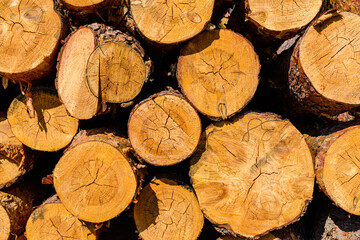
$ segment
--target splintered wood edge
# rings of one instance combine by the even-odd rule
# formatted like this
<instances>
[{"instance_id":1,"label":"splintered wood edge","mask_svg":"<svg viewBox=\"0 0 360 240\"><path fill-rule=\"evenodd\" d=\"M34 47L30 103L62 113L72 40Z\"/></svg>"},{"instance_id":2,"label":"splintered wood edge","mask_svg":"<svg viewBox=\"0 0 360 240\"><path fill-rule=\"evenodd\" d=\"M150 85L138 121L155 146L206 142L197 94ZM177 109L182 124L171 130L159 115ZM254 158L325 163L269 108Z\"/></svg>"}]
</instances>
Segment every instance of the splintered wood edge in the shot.
<instances>
[{"instance_id":1,"label":"splintered wood edge","mask_svg":"<svg viewBox=\"0 0 360 240\"><path fill-rule=\"evenodd\" d=\"M87 227L87 225L82 222L65 209L62 203L50 203L41 206L34 211L29 218L26 225L26 236L28 240L34 240L45 239L49 240L52 239L54 240L60 238L68 238L92 240L96 240L97 238L94 232Z\"/></svg>"},{"instance_id":2,"label":"splintered wood edge","mask_svg":"<svg viewBox=\"0 0 360 240\"><path fill-rule=\"evenodd\" d=\"M147 162L156 166L169 166L181 162L190 156L195 150L200 139L201 131L201 121L196 111L185 99L182 95L173 91L166 91L155 94L139 103L131 112L128 122L128 133L129 139L134 149L139 156ZM175 144L183 148L178 149L173 145L175 152L169 148L169 144ZM159 154L160 146L168 140L170 141ZM155 154L151 152L153 144L157 146ZM165 100L171 101L171 105L165 107ZM162 116L160 121L159 116L153 111L160 111ZM173 117L169 116L176 110L180 111ZM151 140L154 142L150 146L144 143ZM160 138L154 139L160 133ZM170 122L170 126L166 125ZM142 136L145 132L146 136ZM156 130L154 135L154 128ZM173 104L177 102L175 106Z\"/></svg>"},{"instance_id":3,"label":"splintered wood edge","mask_svg":"<svg viewBox=\"0 0 360 240\"><path fill-rule=\"evenodd\" d=\"M214 120L228 119L240 111L250 102L256 91L259 82L258 75L260 71L260 65L258 57L251 43L244 37L230 30L220 29L209 32L205 32L199 35L182 48L179 56L176 75L183 94L196 109L203 114ZM241 47L236 49L227 47L235 44Z\"/></svg>"},{"instance_id":4,"label":"splintered wood edge","mask_svg":"<svg viewBox=\"0 0 360 240\"><path fill-rule=\"evenodd\" d=\"M7 212L4 207L0 205L0 239L4 239L4 240L9 238L10 236L10 219Z\"/></svg>"},{"instance_id":5,"label":"splintered wood edge","mask_svg":"<svg viewBox=\"0 0 360 240\"><path fill-rule=\"evenodd\" d=\"M323 0L308 0L299 2L295 1L271 0L247 0L246 3L247 12L248 12L247 16L251 22L252 22L263 30L272 32L277 38L288 38L290 33L294 34L310 23L320 11Z\"/></svg>"},{"instance_id":6,"label":"splintered wood edge","mask_svg":"<svg viewBox=\"0 0 360 240\"><path fill-rule=\"evenodd\" d=\"M323 15L310 26L299 42L299 66L305 74L316 91L325 98L342 104L360 105L360 81L356 70L359 69L360 55L355 53L360 52L360 39L357 38L360 32L355 26L360 25L360 16L352 13L332 11Z\"/></svg>"},{"instance_id":7,"label":"splintered wood edge","mask_svg":"<svg viewBox=\"0 0 360 240\"><path fill-rule=\"evenodd\" d=\"M333 141L329 143L328 149L323 157L323 163L320 175L317 171L317 176L322 183L320 185L329 197L337 206L350 213L356 215L360 215L360 206L359 202L360 196L358 189L360 185L360 158L356 156L360 150L360 146L357 144L359 139L360 130L360 126L354 126L347 129Z\"/></svg>"},{"instance_id":8,"label":"splintered wood edge","mask_svg":"<svg viewBox=\"0 0 360 240\"><path fill-rule=\"evenodd\" d=\"M56 89L57 89L60 101L63 102L70 115L78 119L90 119L98 112L99 106L99 99L94 96L87 87L86 80L86 69L88 58L94 50L97 45L97 38L95 32L89 27L85 26L72 33L65 39L65 43L61 49L58 56L57 75L55 82Z\"/></svg>"},{"instance_id":9,"label":"splintered wood edge","mask_svg":"<svg viewBox=\"0 0 360 240\"><path fill-rule=\"evenodd\" d=\"M137 179L131 165L126 157L116 148L110 144L99 141L87 141L77 145L65 152L56 166L54 172L54 187L59 197L67 210L77 217L82 220L96 223L103 222L115 217L125 210L132 201L137 189Z\"/></svg>"},{"instance_id":10,"label":"splintered wood edge","mask_svg":"<svg viewBox=\"0 0 360 240\"><path fill-rule=\"evenodd\" d=\"M202 31L207 23L210 22L213 6L214 8L214 0L197 0L193 1L189 0L176 4L176 0L167 1L166 5L161 2L142 0L130 0L131 14L135 22L136 27L140 34L151 41L161 44L174 44L185 41L193 37Z\"/></svg>"},{"instance_id":11,"label":"splintered wood edge","mask_svg":"<svg viewBox=\"0 0 360 240\"><path fill-rule=\"evenodd\" d=\"M78 120L68 115L64 105L59 100L55 91L49 88L40 87L32 89L32 101L35 111L35 117L31 119L27 110L26 101L25 97L21 94L14 99L10 105L7 116L12 131L17 138L25 145L33 149L43 151L56 151L64 147L69 144L76 133L78 128Z\"/></svg>"},{"instance_id":12,"label":"splintered wood edge","mask_svg":"<svg viewBox=\"0 0 360 240\"><path fill-rule=\"evenodd\" d=\"M143 189L134 208L134 219L141 238L145 240L158 240L162 239L185 240L195 240L201 232L204 221L203 215L201 211L196 197L192 190L181 183L164 178L154 180ZM184 215L190 215L190 218L184 218ZM170 234L165 232L171 229ZM167 237L164 238L165 233Z\"/></svg>"},{"instance_id":13,"label":"splintered wood edge","mask_svg":"<svg viewBox=\"0 0 360 240\"><path fill-rule=\"evenodd\" d=\"M273 119L261 124L273 122L283 122L284 127L291 128L292 134L288 133L287 138L293 137L295 132L298 136L298 140L301 142L302 149L300 150L299 144L296 142L291 143L298 147L288 148L299 152L298 156L303 156L305 152L308 160L304 161L304 164L307 164L308 174L304 175L303 171L298 177L302 178L302 180L295 180L295 176L293 173L290 179L293 182L297 184L302 184L306 187L307 191L301 191L302 199L297 205L296 210L290 209L293 213L287 219L282 221L282 223L278 223L261 230L261 232L258 228L256 234L253 230L251 234L246 227L247 234L245 231L239 229L239 216L236 220L237 226L234 226L235 220L231 223L230 219L226 218L223 211L220 218L213 215L212 213L214 206L211 209L211 203L208 203L207 207L203 205L207 204L203 202L206 194L211 194L212 198L216 199L222 195L222 190L219 191L215 190L216 186L224 186L225 184L220 174L221 170L220 170L221 164L224 164L224 169L227 169L226 179L228 180L232 179L232 185L235 181L230 172L237 172L237 176L242 176L247 174L238 172L237 171L235 166L228 166L226 162L222 163L213 170L206 168L206 163L207 162L201 163L201 158L205 158L213 164L216 164L218 157L212 157L208 154L216 152L215 145L216 139L212 146L208 146L210 143L208 142L211 137L222 132L220 129L214 129L223 127L227 128L234 127L230 129L233 130L237 120L219 122L209 126L206 130L206 141L201 142L198 151L194 154L190 160L191 162L190 172L189 174L194 188L197 194L199 200L200 206L208 220L221 229L224 228L233 234L240 236L249 237L251 238L263 236L271 231L282 228L299 220L299 219L305 212L308 205L312 199L312 194L314 183L314 175L315 177L313 166L312 156L308 147L301 133L294 127L291 124L288 120L283 120L275 114L250 112L238 117L238 120L246 117L246 115L255 115L254 120L257 120L261 121L261 117ZM209 182L206 186L210 186L214 189L208 189L200 192L200 185L205 183L198 182L204 179L200 175L198 180L194 177L201 174L201 167L205 170L204 174L212 179L221 182ZM229 147L219 143L219 146L221 146L225 149L224 154L228 163L232 157L236 159L232 161L240 166L241 166L241 159L237 162L237 155L233 153L235 149L229 150ZM273 175L265 172L263 172L258 175L256 175L254 179L258 179L260 175ZM255 223L248 218L241 221L243 223L251 224L249 222ZM222 140L231 140L231 136L223 136ZM226 201L222 204L219 200L213 200L218 204L226 205ZM236 149L240 146L238 141L232 143L236 145ZM205 145L212 149L210 151L204 150ZM224 191L225 197L227 191L233 192L235 189L232 189ZM248 126L250 131L254 131L255 128ZM236 199L240 199L240 195L236 193ZM269 130L274 130L272 129L265 128L264 131ZM231 209L235 209L235 206L231 205ZM243 208L247 209L252 205L246 204L250 206ZM203 135L203 140L205 140L205 135ZM242 167L240 169L244 170L246 168ZM307 181L303 181L305 176ZM252 184L250 184L250 188L248 190L252 188ZM288 200L292 203L296 201ZM258 209L257 214L259 214L260 209ZM245 137L247 136L247 132L245 132ZM246 184L244 181L240 184ZM280 211L283 212L283 206ZM226 213L230 214L228 209ZM284 154L280 150L280 154ZM255 146L254 150L258 149ZM263 191L260 192L264 195ZM237 134L236 137L240 137ZM260 160L265 158L260 158ZM241 185L243 187L247 186Z\"/></svg>"}]
</instances>

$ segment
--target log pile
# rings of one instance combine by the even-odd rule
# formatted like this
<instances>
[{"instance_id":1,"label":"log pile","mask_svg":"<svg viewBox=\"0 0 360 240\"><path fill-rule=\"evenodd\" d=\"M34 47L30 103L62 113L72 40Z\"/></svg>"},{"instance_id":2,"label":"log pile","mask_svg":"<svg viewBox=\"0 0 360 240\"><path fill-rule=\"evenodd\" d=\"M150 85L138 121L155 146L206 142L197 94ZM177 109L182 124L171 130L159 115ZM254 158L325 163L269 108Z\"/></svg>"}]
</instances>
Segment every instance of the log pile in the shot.
<instances>
[{"instance_id":1,"label":"log pile","mask_svg":"<svg viewBox=\"0 0 360 240\"><path fill-rule=\"evenodd\" d=\"M2 81L0 92L0 240L28 239L32 240L72 239L95 240L123 239L166 240L234 240L238 239L291 240L360 239L360 156L360 123L359 119L360 99L360 21L358 1L215 0L168 0L164 1L136 0L125 1L119 0L2 0L0 4L0 74Z\"/></svg>"}]
</instances>

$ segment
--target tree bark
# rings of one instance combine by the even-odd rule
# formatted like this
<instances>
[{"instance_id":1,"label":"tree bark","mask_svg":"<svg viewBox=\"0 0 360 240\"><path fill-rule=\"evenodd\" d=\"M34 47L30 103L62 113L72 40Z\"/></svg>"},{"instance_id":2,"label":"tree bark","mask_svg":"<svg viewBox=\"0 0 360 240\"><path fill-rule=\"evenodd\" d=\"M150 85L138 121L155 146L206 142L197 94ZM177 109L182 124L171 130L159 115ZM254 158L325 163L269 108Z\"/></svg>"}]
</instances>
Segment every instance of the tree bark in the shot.
<instances>
[{"instance_id":1,"label":"tree bark","mask_svg":"<svg viewBox=\"0 0 360 240\"><path fill-rule=\"evenodd\" d=\"M30 149L22 144L14 135L11 130L10 124L8 122L6 118L3 118L0 114L0 189L11 186L14 183L27 172L33 168L36 154Z\"/></svg>"},{"instance_id":2,"label":"tree bark","mask_svg":"<svg viewBox=\"0 0 360 240\"><path fill-rule=\"evenodd\" d=\"M254 95L258 84L258 75L260 70L260 66L258 58L250 42L240 35L228 30L221 29L203 33L192 40L181 50L177 68L177 79L184 95L193 105L198 111L206 115L212 119L217 120L229 118L245 107ZM229 48L229 46L239 46L235 48Z\"/></svg>"},{"instance_id":3,"label":"tree bark","mask_svg":"<svg viewBox=\"0 0 360 240\"><path fill-rule=\"evenodd\" d=\"M126 209L136 196L142 181L143 177L142 165L137 163L131 153L132 149L128 141L111 133L100 130L81 131L76 137L71 145L65 152L56 166L54 172L54 187L60 199L68 211L80 219L89 222L98 223L106 221L119 215L122 211Z\"/></svg>"},{"instance_id":4,"label":"tree bark","mask_svg":"<svg viewBox=\"0 0 360 240\"><path fill-rule=\"evenodd\" d=\"M331 5L336 8L340 10L341 11L347 11L352 12L356 14L360 15L360 1L358 0L330 0Z\"/></svg>"},{"instance_id":5,"label":"tree bark","mask_svg":"<svg viewBox=\"0 0 360 240\"><path fill-rule=\"evenodd\" d=\"M22 95L20 95L13 100L8 110L8 120L12 131L16 137L25 145L33 149L43 151L56 151L64 147L69 144L76 133L78 128L78 120L68 115L64 106L59 100L54 90L47 88L40 87L33 90L32 97L34 109L34 118L30 118L26 104L26 98Z\"/></svg>"},{"instance_id":6,"label":"tree bark","mask_svg":"<svg viewBox=\"0 0 360 240\"><path fill-rule=\"evenodd\" d=\"M256 237L264 235L272 230L281 228L298 220L304 213L308 204L312 199L314 183L314 173L312 155L301 133L287 120L283 120L275 114L250 112L229 121L219 122L209 126L206 130L197 152L191 157L190 177L202 210L209 220L218 227L223 228L233 234L246 237Z\"/></svg>"},{"instance_id":7,"label":"tree bark","mask_svg":"<svg viewBox=\"0 0 360 240\"><path fill-rule=\"evenodd\" d=\"M36 1L32 0L26 2L18 1L8 4L2 4L0 7L2 13L0 23L1 28L0 61L0 75L18 83L28 83L36 79L45 78L55 71L56 56L65 30L60 17L54 9L54 4L52 0L44 0Z\"/></svg>"},{"instance_id":8,"label":"tree bark","mask_svg":"<svg viewBox=\"0 0 360 240\"><path fill-rule=\"evenodd\" d=\"M203 226L204 219L195 195L188 186L166 178L161 178L151 181L142 191L134 208L134 218L140 237L144 240L195 240L199 235Z\"/></svg>"},{"instance_id":9,"label":"tree bark","mask_svg":"<svg viewBox=\"0 0 360 240\"><path fill-rule=\"evenodd\" d=\"M201 121L195 109L185 100L183 96L173 91L166 91L154 95L143 101L132 110L128 124L128 131L129 139L137 154L147 162L156 166L167 166L176 164L188 158L194 151L199 141L201 133Z\"/></svg>"}]
</instances>

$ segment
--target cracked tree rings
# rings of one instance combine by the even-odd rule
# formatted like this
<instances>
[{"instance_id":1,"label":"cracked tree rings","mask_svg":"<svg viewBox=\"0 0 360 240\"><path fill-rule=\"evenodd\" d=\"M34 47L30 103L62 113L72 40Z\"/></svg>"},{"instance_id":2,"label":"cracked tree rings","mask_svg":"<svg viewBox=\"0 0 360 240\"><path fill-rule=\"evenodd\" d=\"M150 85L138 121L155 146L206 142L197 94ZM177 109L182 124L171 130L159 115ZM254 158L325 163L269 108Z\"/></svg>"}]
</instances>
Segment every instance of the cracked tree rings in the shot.
<instances>
[{"instance_id":1,"label":"cracked tree rings","mask_svg":"<svg viewBox=\"0 0 360 240\"><path fill-rule=\"evenodd\" d=\"M46 88L35 88L32 92L32 101L35 111L35 118L30 118L26 105L26 100L24 96L20 95L13 100L8 110L7 116L12 131L17 138L25 145L33 149L43 151L56 151L64 147L70 143L77 131L78 125L78 120L68 115L68 114L64 106L59 100L54 90Z\"/></svg>"},{"instance_id":2,"label":"cracked tree rings","mask_svg":"<svg viewBox=\"0 0 360 240\"><path fill-rule=\"evenodd\" d=\"M178 63L177 73L177 77L183 93L195 107L202 113L212 118L218 119L230 117L242 109L251 99L255 93L258 83L258 75L260 70L260 66L258 58L252 46L244 37L229 30L215 30L203 33L188 43L181 51Z\"/></svg>"},{"instance_id":3,"label":"cracked tree rings","mask_svg":"<svg viewBox=\"0 0 360 240\"><path fill-rule=\"evenodd\" d=\"M360 160L359 156L360 148L359 142L360 138L360 126L353 126L333 133L327 136L318 143L321 143L316 156L316 178L318 183L321 188L336 205L351 214L360 215L360 206L359 202L360 198L360 193L359 189L360 185Z\"/></svg>"},{"instance_id":4,"label":"cracked tree rings","mask_svg":"<svg viewBox=\"0 0 360 240\"><path fill-rule=\"evenodd\" d=\"M143 59L140 53L127 44L119 42L108 42L98 46L90 56L88 62L86 70L87 83L91 92L97 97L107 102L114 103L121 103L130 101L138 95L142 87L148 76L147 68Z\"/></svg>"},{"instance_id":5,"label":"cracked tree rings","mask_svg":"<svg viewBox=\"0 0 360 240\"><path fill-rule=\"evenodd\" d=\"M62 34L62 24L59 16L54 9L54 5L52 0L42 0L18 1L0 0L0 7L1 11L0 18L0 75L4 76L18 82L27 82L37 78L45 77L55 65L57 51Z\"/></svg>"},{"instance_id":6,"label":"cracked tree rings","mask_svg":"<svg viewBox=\"0 0 360 240\"><path fill-rule=\"evenodd\" d=\"M6 211L4 207L0 205L0 239L8 239L10 235L10 219L7 212Z\"/></svg>"},{"instance_id":7,"label":"cracked tree rings","mask_svg":"<svg viewBox=\"0 0 360 240\"><path fill-rule=\"evenodd\" d=\"M204 134L204 138L191 160L190 176L202 210L211 222L225 228L240 236L251 237L262 235L274 229L278 229L295 221L305 212L308 203L312 198L314 183L314 174L312 156L308 147L301 133L287 120L281 120L278 116L268 113L248 113L228 122L219 122L209 126Z\"/></svg>"},{"instance_id":8,"label":"cracked tree rings","mask_svg":"<svg viewBox=\"0 0 360 240\"><path fill-rule=\"evenodd\" d=\"M309 109L315 111L322 111L329 114L336 114L340 112L345 111L360 105L360 80L358 76L360 69L360 30L354 26L360 25L360 16L352 13L342 12L343 13L330 12L317 19L313 25L308 28L306 32L297 44L294 50L291 60L289 74L290 89L297 99L308 106Z\"/></svg>"},{"instance_id":9,"label":"cracked tree rings","mask_svg":"<svg viewBox=\"0 0 360 240\"><path fill-rule=\"evenodd\" d=\"M71 146L64 154L56 166L54 172L54 187L60 199L68 211L80 219L85 221L97 223L103 222L115 217L123 211L131 202L135 194L137 187L137 179L130 161L128 157L122 149L128 146L123 145L114 137L110 137L114 143L112 144L108 143L105 135L95 135L92 139L84 138L81 142ZM82 136L84 132L80 132L78 136ZM120 144L118 146L113 145Z\"/></svg>"},{"instance_id":10,"label":"cracked tree rings","mask_svg":"<svg viewBox=\"0 0 360 240\"><path fill-rule=\"evenodd\" d=\"M74 239L93 240L97 239L96 235L88 228L87 224L85 224L80 221L74 216L66 210L62 203L50 203L41 206L34 211L31 215L27 222L26 227L26 236L28 240L35 240L44 239L48 240L67 239Z\"/></svg>"},{"instance_id":11,"label":"cracked tree rings","mask_svg":"<svg viewBox=\"0 0 360 240\"><path fill-rule=\"evenodd\" d=\"M131 0L131 13L134 19L137 28L143 36L152 41L163 44L173 44L187 40L193 37L202 31L207 23L210 21L214 4L214 0L163 0L159 1L149 0Z\"/></svg>"},{"instance_id":12,"label":"cracked tree rings","mask_svg":"<svg viewBox=\"0 0 360 240\"><path fill-rule=\"evenodd\" d=\"M203 214L200 209L199 204L194 193L188 188L170 179L162 178L153 181L142 190L134 209L134 219L141 238L145 240L196 240L202 229L204 221Z\"/></svg>"},{"instance_id":13,"label":"cracked tree rings","mask_svg":"<svg viewBox=\"0 0 360 240\"><path fill-rule=\"evenodd\" d=\"M147 162L151 164L160 166L171 165L178 163L190 156L193 152L198 144L201 133L201 124L199 116L191 105L180 95L168 92L158 94L154 95L140 104L133 110L129 120L128 128L129 138L137 154Z\"/></svg>"},{"instance_id":14,"label":"cracked tree rings","mask_svg":"<svg viewBox=\"0 0 360 240\"><path fill-rule=\"evenodd\" d=\"M310 23L320 10L323 0L304 0L300 1L294 0L246 0L247 18L259 28L267 33L267 34L277 38L289 38Z\"/></svg>"}]
</instances>

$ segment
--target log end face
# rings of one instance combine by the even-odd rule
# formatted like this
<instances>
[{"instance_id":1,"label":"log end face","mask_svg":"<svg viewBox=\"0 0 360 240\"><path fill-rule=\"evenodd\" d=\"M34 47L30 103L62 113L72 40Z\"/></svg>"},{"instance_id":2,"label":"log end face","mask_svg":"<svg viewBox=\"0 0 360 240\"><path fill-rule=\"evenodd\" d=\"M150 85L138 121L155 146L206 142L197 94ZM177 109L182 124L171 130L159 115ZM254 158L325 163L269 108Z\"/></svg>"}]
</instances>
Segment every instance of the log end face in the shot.
<instances>
[{"instance_id":1,"label":"log end face","mask_svg":"<svg viewBox=\"0 0 360 240\"><path fill-rule=\"evenodd\" d=\"M10 236L10 219L7 212L4 207L0 205L0 239L4 239L4 240L9 238Z\"/></svg>"},{"instance_id":2,"label":"log end face","mask_svg":"<svg viewBox=\"0 0 360 240\"><path fill-rule=\"evenodd\" d=\"M8 5L8 7L3 9L0 24L0 73L13 80L26 82L43 76L45 71L49 71L54 65L55 61L55 57L54 53L57 49L63 31L61 19L54 9L53 1L46 0L40 1L27 1L29 2L16 1Z\"/></svg>"},{"instance_id":3,"label":"log end face","mask_svg":"<svg viewBox=\"0 0 360 240\"><path fill-rule=\"evenodd\" d=\"M65 207L74 215L82 220L97 223L106 221L116 216L126 209L133 199L137 186L137 182L136 177L130 164L120 151L111 145L103 142L95 141L90 141L82 143L67 151L57 164L54 171L54 187Z\"/></svg>"},{"instance_id":4,"label":"log end face","mask_svg":"<svg viewBox=\"0 0 360 240\"><path fill-rule=\"evenodd\" d=\"M27 110L25 97L21 95L14 99L8 110L8 120L11 126L11 129L15 136L25 145L33 149L43 151L56 151L64 147L70 143L77 131L78 125L78 120L68 115L68 114L64 106L59 100L56 94L53 90L46 88L37 88L32 90L32 97L35 114L34 118L31 118Z\"/></svg>"},{"instance_id":5,"label":"log end face","mask_svg":"<svg viewBox=\"0 0 360 240\"><path fill-rule=\"evenodd\" d=\"M129 120L128 126L129 138L134 149L144 160L151 164L159 166L169 166L181 162L190 156L194 151L199 141L201 133L201 122L199 117L191 105L183 98L173 94L161 94L150 98L134 109Z\"/></svg>"},{"instance_id":6,"label":"log end face","mask_svg":"<svg viewBox=\"0 0 360 240\"><path fill-rule=\"evenodd\" d=\"M271 115L256 113L248 113L230 122L220 122L207 128L206 133L206 143L203 149L199 149L191 160L190 176L202 209L209 220L219 226L226 225L234 233L246 237L256 237L296 221L304 212L308 203L312 198L314 183L314 174L312 157L309 149L301 134L293 127L289 121L280 119Z\"/></svg>"},{"instance_id":7,"label":"log end face","mask_svg":"<svg viewBox=\"0 0 360 240\"><path fill-rule=\"evenodd\" d=\"M26 227L26 236L28 240L35 240L44 239L53 240L61 238L95 240L97 239L96 235L84 224L80 221L74 216L66 210L62 203L50 203L41 206L33 212L27 222Z\"/></svg>"},{"instance_id":8,"label":"log end face","mask_svg":"<svg viewBox=\"0 0 360 240\"><path fill-rule=\"evenodd\" d=\"M160 240L164 239L181 240L195 240L199 235L203 227L204 219L197 200L194 193L187 188L172 180L161 178L153 181L143 189L134 208L134 219L141 238L145 240Z\"/></svg>"},{"instance_id":9,"label":"log end face","mask_svg":"<svg viewBox=\"0 0 360 240\"><path fill-rule=\"evenodd\" d=\"M210 32L204 32L191 41L182 49L178 64L177 73L178 82L184 94L195 107L202 113L213 118L220 119L225 119L230 117L247 105L255 93L258 85L258 76L260 69L258 57L254 50L252 45L244 37L229 30L214 30ZM236 48L229 48L229 46L239 46Z\"/></svg>"}]
</instances>

